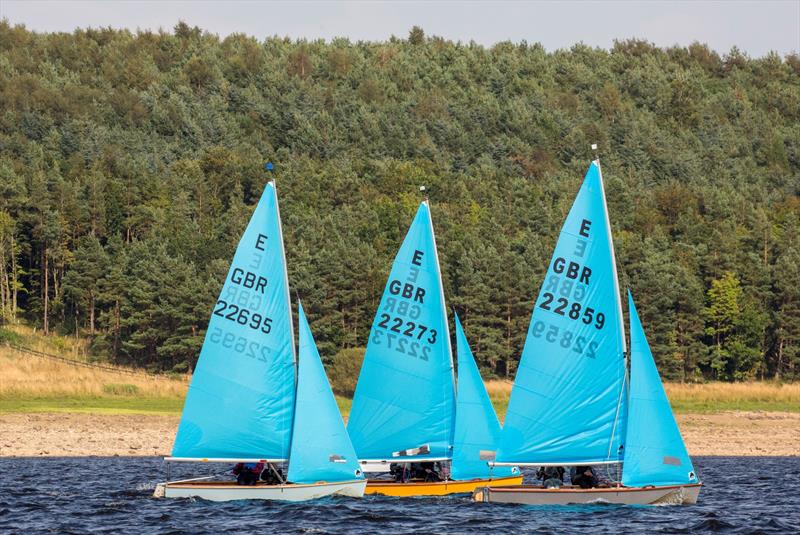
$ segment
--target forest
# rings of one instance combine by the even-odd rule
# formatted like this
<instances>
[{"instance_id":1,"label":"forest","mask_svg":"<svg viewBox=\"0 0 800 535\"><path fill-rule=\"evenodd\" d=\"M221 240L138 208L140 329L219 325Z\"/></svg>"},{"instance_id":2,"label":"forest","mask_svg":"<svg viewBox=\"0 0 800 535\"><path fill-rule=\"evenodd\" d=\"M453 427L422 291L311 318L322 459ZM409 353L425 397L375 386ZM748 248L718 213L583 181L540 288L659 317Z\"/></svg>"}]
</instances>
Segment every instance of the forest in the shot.
<instances>
[{"instance_id":1,"label":"forest","mask_svg":"<svg viewBox=\"0 0 800 535\"><path fill-rule=\"evenodd\" d=\"M44 332L89 337L94 359L158 371L189 372L195 364L209 317L239 237L266 182L274 176L279 191L291 288L302 298L323 357L330 363L363 347L394 256L421 198L419 186L425 185L431 201L447 301L457 310L485 377L512 378L523 345L533 304L560 228L598 143L622 287L631 287L662 376L675 381L798 379L800 370L800 55L752 57L735 48L721 54L702 44L662 49L642 40L617 41L610 51L578 44L567 50L546 51L540 44L502 42L490 47L427 36L421 28L383 42L313 41L231 35L223 38L183 23L162 32L92 29L63 33L37 33L0 21L0 322L25 322ZM275 163L273 175L263 169L267 160Z\"/></svg>"}]
</instances>

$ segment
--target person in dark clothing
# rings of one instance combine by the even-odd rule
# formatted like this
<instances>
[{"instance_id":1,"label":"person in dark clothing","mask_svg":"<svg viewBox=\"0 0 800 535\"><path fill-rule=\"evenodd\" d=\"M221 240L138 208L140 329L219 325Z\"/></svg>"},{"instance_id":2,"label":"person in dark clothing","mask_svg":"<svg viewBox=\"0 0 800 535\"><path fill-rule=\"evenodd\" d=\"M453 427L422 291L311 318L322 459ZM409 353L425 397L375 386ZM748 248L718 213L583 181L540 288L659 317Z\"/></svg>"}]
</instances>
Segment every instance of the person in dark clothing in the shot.
<instances>
[{"instance_id":1,"label":"person in dark clothing","mask_svg":"<svg viewBox=\"0 0 800 535\"><path fill-rule=\"evenodd\" d=\"M274 468L273 465L269 465L261 472L260 479L269 485L279 485L285 482L281 468Z\"/></svg>"},{"instance_id":2,"label":"person in dark clothing","mask_svg":"<svg viewBox=\"0 0 800 535\"><path fill-rule=\"evenodd\" d=\"M405 464L397 463L390 463L390 473L394 478L395 482L400 482L404 483L408 481L412 475Z\"/></svg>"},{"instance_id":3,"label":"person in dark clothing","mask_svg":"<svg viewBox=\"0 0 800 535\"><path fill-rule=\"evenodd\" d=\"M442 479L439 472L440 468L438 465L440 463L429 462L421 463L422 472L424 475L424 481L429 482L435 482L442 481Z\"/></svg>"},{"instance_id":4,"label":"person in dark clothing","mask_svg":"<svg viewBox=\"0 0 800 535\"><path fill-rule=\"evenodd\" d=\"M264 468L264 463L238 463L233 468L232 473L237 476L237 484L247 486L255 485L259 479L259 477Z\"/></svg>"},{"instance_id":5,"label":"person in dark clothing","mask_svg":"<svg viewBox=\"0 0 800 535\"><path fill-rule=\"evenodd\" d=\"M421 462L417 463L412 463L410 467L414 479L422 480L427 482L440 481L442 480L438 473L433 462Z\"/></svg>"},{"instance_id":6,"label":"person in dark clothing","mask_svg":"<svg viewBox=\"0 0 800 535\"><path fill-rule=\"evenodd\" d=\"M575 468L575 474L572 478L572 484L578 486L583 489L587 489L597 487L599 482L591 466L579 466Z\"/></svg>"},{"instance_id":7,"label":"person in dark clothing","mask_svg":"<svg viewBox=\"0 0 800 535\"><path fill-rule=\"evenodd\" d=\"M560 488L563 484L563 477L566 470L562 467L550 466L544 467L545 466L539 468L536 474L537 479L542 480L544 488Z\"/></svg>"}]
</instances>

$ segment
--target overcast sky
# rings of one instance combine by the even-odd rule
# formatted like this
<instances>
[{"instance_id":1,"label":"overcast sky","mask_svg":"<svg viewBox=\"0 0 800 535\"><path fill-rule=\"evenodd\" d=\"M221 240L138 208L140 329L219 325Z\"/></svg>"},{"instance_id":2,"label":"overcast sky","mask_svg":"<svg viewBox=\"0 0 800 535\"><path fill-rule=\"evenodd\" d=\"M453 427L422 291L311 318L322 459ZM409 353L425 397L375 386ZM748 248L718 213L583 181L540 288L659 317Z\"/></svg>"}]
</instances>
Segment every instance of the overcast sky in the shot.
<instances>
[{"instance_id":1,"label":"overcast sky","mask_svg":"<svg viewBox=\"0 0 800 535\"><path fill-rule=\"evenodd\" d=\"M276 35L308 39L342 37L358 40L383 41L392 35L406 37L411 26L420 25L428 34L466 42L471 40L487 45L506 40L540 42L549 50L569 47L577 42L607 48L617 39L637 37L665 46L701 41L723 54L735 45L753 57L760 57L772 50L782 55L800 49L800 0L747 0L559 1L404 1L226 1L78 1L0 0L0 16L37 31L71 31L78 27L108 27L136 29L171 30L180 19L222 36L239 31L260 38Z\"/></svg>"}]
</instances>

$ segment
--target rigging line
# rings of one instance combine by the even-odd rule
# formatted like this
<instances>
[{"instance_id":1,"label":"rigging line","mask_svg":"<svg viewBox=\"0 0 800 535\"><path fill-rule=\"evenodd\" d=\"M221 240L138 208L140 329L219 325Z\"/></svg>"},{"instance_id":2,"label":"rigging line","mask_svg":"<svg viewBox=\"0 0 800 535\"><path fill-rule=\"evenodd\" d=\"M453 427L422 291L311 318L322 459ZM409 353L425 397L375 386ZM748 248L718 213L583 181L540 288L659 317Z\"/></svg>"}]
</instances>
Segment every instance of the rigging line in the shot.
<instances>
[{"instance_id":1,"label":"rigging line","mask_svg":"<svg viewBox=\"0 0 800 535\"><path fill-rule=\"evenodd\" d=\"M628 377L627 356L623 353L624 370L624 374L617 405L615 415L607 456L607 460L610 460L611 456L611 451L614 443L614 439L616 432L622 400L627 385ZM606 474L609 479L612 479L610 473L608 464L606 467ZM621 478L621 472L620 474L620 480Z\"/></svg>"},{"instance_id":2,"label":"rigging line","mask_svg":"<svg viewBox=\"0 0 800 535\"><path fill-rule=\"evenodd\" d=\"M610 460L611 456L611 450L612 450L617 427L622 400L624 394L627 378L627 365L625 365L625 370L616 407L615 416L611 436L609 443L607 455L607 459ZM627 358L623 355L623 361L626 362Z\"/></svg>"}]
</instances>

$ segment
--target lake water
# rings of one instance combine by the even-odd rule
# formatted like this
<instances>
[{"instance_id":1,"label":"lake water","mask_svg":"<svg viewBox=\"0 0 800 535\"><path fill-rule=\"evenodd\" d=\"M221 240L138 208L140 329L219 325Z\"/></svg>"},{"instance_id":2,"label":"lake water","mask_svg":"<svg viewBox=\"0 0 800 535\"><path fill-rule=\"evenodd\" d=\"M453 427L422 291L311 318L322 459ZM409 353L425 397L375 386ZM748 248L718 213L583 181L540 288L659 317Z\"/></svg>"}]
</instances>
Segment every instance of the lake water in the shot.
<instances>
[{"instance_id":1,"label":"lake water","mask_svg":"<svg viewBox=\"0 0 800 535\"><path fill-rule=\"evenodd\" d=\"M471 503L467 496L407 499L368 497L362 499L332 498L300 504L258 501L217 503L194 500L160 500L151 498L154 483L164 480L166 473L161 458L94 458L0 459L0 533L43 533L235 533L251 531L265 533L496 533L526 532L545 533L684 533L707 532L756 533L800 533L800 458L763 458L695 457L695 467L705 485L696 506L638 507L605 506L535 507ZM197 476L200 469L209 474L209 466L193 467ZM188 466L183 465L171 475L180 476Z\"/></svg>"}]
</instances>

